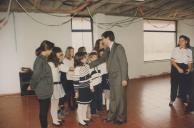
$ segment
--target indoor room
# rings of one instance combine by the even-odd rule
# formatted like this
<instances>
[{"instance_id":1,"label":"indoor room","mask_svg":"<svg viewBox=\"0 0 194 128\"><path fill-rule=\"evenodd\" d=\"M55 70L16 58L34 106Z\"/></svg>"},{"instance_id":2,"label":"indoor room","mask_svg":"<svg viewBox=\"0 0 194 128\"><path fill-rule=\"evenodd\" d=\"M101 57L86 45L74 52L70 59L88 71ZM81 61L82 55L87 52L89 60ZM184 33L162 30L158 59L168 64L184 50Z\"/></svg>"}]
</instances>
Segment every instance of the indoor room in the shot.
<instances>
[{"instance_id":1,"label":"indoor room","mask_svg":"<svg viewBox=\"0 0 194 128\"><path fill-rule=\"evenodd\" d=\"M100 128L194 128L194 28L194 0L0 0L0 113L0 128Z\"/></svg>"}]
</instances>

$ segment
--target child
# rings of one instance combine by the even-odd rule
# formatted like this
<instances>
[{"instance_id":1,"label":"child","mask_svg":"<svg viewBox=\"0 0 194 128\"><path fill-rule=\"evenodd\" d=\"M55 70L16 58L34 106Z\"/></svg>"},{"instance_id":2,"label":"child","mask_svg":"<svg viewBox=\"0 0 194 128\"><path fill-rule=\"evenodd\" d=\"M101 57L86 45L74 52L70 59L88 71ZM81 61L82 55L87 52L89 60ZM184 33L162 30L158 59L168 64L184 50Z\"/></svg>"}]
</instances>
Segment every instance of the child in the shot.
<instances>
[{"instance_id":1,"label":"child","mask_svg":"<svg viewBox=\"0 0 194 128\"><path fill-rule=\"evenodd\" d=\"M65 111L65 109L64 104L66 100L68 107L67 105L68 109L66 110L75 110L76 107L74 95L75 94L74 90L73 81L71 78L70 74L71 73L69 72L74 70L74 48L69 46L70 47L67 47L64 58L63 57L63 62L61 64L59 68L60 68L61 74L61 82L66 94L66 96L60 99L59 104L60 105L59 116L62 118L64 118L66 114L67 116L68 111Z\"/></svg>"},{"instance_id":2,"label":"child","mask_svg":"<svg viewBox=\"0 0 194 128\"><path fill-rule=\"evenodd\" d=\"M49 60L49 63L52 73L54 87L53 88L53 94L51 98L51 116L53 121L53 125L58 126L59 126L63 123L62 122L58 117L59 101L60 98L64 97L65 93L63 89L62 85L60 81L60 76L59 65L62 60L61 61L61 56L63 56L62 50L58 47L54 47L52 52L50 56L48 62Z\"/></svg>"},{"instance_id":3,"label":"child","mask_svg":"<svg viewBox=\"0 0 194 128\"><path fill-rule=\"evenodd\" d=\"M107 106L106 107L106 110L109 111L110 99L110 89L108 80L108 76L107 67L106 63L101 63L103 64L99 65L99 68L101 72L102 76L102 91L103 89L102 94L102 101L103 105ZM104 51L104 49L100 49L99 52L99 57L101 57Z\"/></svg>"},{"instance_id":4,"label":"child","mask_svg":"<svg viewBox=\"0 0 194 128\"><path fill-rule=\"evenodd\" d=\"M83 126L87 125L87 123L90 119L87 118L87 112L88 106L91 102L92 101L91 97L90 82L90 78L89 65L85 63L87 63L87 54L84 52L79 52L75 54L74 61L74 67L75 65L74 73L74 77L78 79L74 83L75 92L75 96L77 99L78 106L77 110L78 120L79 124Z\"/></svg>"},{"instance_id":5,"label":"child","mask_svg":"<svg viewBox=\"0 0 194 128\"><path fill-rule=\"evenodd\" d=\"M54 43L50 42L51 41L44 40L41 44L36 50L36 56L37 56L33 66L33 74L31 80L31 88L35 91L36 95L38 98L40 111L39 112L39 118L41 126L41 128L46 128L48 127L48 123L47 118L50 104L50 100L52 96L53 89L53 85L52 74L51 70L48 64L48 57L51 53L54 46Z\"/></svg>"},{"instance_id":6,"label":"child","mask_svg":"<svg viewBox=\"0 0 194 128\"><path fill-rule=\"evenodd\" d=\"M99 66L95 67L91 69L90 68L91 80L90 87L93 93L93 100L91 104L91 114L94 115L96 114L97 110L100 111L102 111L102 89L101 84L102 80L100 71L98 67ZM89 61L91 61L91 62L96 60L98 58L98 54L95 52L93 52L89 54Z\"/></svg>"}]
</instances>

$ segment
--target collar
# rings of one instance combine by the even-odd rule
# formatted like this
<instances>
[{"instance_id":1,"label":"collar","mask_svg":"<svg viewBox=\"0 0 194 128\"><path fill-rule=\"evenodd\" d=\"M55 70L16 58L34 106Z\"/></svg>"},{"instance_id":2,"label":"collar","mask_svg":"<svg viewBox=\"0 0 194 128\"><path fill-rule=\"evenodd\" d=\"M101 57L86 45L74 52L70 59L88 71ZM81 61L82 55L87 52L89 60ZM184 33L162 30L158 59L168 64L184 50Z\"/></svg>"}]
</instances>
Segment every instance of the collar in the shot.
<instances>
[{"instance_id":1,"label":"collar","mask_svg":"<svg viewBox=\"0 0 194 128\"><path fill-rule=\"evenodd\" d=\"M186 49L188 48L183 48L179 47L180 50Z\"/></svg>"},{"instance_id":2,"label":"collar","mask_svg":"<svg viewBox=\"0 0 194 128\"><path fill-rule=\"evenodd\" d=\"M114 43L115 42L111 42L109 46L111 52L112 47Z\"/></svg>"},{"instance_id":3,"label":"collar","mask_svg":"<svg viewBox=\"0 0 194 128\"><path fill-rule=\"evenodd\" d=\"M42 59L47 60L47 57L40 54L39 57Z\"/></svg>"}]
</instances>

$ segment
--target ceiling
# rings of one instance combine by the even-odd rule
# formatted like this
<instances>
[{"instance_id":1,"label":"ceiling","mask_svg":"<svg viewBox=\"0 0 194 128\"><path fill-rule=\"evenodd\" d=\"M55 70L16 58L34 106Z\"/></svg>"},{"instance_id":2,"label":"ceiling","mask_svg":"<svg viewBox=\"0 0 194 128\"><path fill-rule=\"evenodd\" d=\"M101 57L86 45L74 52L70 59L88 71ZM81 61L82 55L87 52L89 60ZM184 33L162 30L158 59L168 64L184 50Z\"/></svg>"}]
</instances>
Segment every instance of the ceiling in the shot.
<instances>
[{"instance_id":1,"label":"ceiling","mask_svg":"<svg viewBox=\"0 0 194 128\"><path fill-rule=\"evenodd\" d=\"M83 16L89 16L88 10L92 15L93 15L97 13L101 13L109 15L124 16L137 17L141 17L151 19L166 19L170 20L185 19L189 19L194 18L194 0L12 0L11 9L11 11L20 12L24 11L21 7L21 6L29 12L34 12L55 13L60 13L77 14ZM0 11L6 11L8 7L9 1L10 0L0 0ZM20 3L20 7L18 3Z\"/></svg>"}]
</instances>

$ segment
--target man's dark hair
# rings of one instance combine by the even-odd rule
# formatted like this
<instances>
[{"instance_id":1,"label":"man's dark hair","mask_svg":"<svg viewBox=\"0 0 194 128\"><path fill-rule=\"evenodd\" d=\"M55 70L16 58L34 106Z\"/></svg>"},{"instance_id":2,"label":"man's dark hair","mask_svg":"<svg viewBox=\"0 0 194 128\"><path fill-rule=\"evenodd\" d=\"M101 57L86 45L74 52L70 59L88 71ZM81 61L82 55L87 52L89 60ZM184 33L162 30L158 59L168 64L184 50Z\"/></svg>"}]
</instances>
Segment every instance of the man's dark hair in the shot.
<instances>
[{"instance_id":1,"label":"man's dark hair","mask_svg":"<svg viewBox=\"0 0 194 128\"><path fill-rule=\"evenodd\" d=\"M111 41L115 41L115 37L113 32L111 31L105 31L102 35L102 37L107 38L111 39L109 40Z\"/></svg>"}]
</instances>

